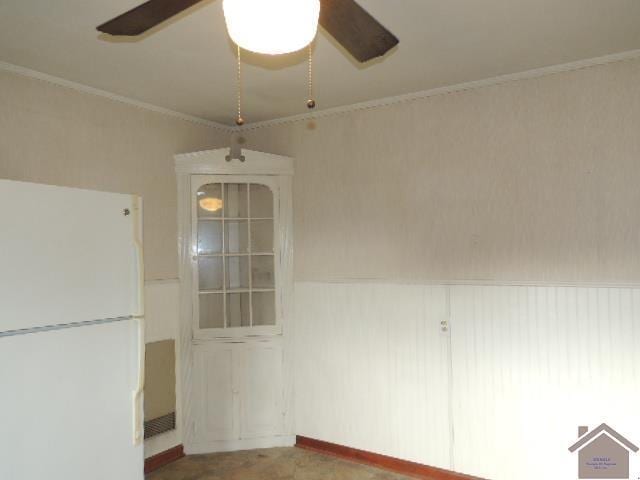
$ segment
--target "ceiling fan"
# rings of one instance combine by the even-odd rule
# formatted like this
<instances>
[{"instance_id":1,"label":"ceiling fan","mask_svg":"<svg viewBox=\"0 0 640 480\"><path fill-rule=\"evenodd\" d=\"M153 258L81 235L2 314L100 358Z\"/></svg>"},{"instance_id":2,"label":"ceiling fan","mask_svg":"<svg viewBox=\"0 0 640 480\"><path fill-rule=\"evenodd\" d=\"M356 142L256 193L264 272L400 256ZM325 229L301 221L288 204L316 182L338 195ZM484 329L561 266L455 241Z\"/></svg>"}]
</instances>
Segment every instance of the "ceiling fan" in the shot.
<instances>
[{"instance_id":1,"label":"ceiling fan","mask_svg":"<svg viewBox=\"0 0 640 480\"><path fill-rule=\"evenodd\" d=\"M399 43L398 39L354 0L222 0L230 36L240 47L260 53L285 53L303 48L314 39L318 23L359 62L363 63L383 55ZM150 0L98 26L96 30L109 34L119 36L137 36L203 0ZM278 33L281 37L292 37L299 35L298 41L292 43L290 38L285 49L280 45L273 45L271 50L261 51L266 42L266 32L271 36ZM242 35L242 28L257 31L263 36L255 36L255 49L251 47ZM312 20L307 29L302 24Z\"/></svg>"}]
</instances>

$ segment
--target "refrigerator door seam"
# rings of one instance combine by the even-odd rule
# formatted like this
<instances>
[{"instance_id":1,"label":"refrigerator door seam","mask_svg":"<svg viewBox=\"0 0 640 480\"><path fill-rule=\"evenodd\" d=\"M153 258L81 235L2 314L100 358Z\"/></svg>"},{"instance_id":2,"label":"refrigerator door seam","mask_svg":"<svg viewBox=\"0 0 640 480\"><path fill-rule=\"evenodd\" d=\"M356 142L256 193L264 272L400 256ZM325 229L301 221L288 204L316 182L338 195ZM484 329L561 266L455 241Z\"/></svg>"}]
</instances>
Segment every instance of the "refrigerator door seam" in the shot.
<instances>
[{"instance_id":1,"label":"refrigerator door seam","mask_svg":"<svg viewBox=\"0 0 640 480\"><path fill-rule=\"evenodd\" d=\"M112 323L131 320L136 317L130 315L120 317L101 319L70 323L36 327L23 329L4 331L0 331L0 337L6 337L38 333L74 328L99 325Z\"/></svg>"}]
</instances>

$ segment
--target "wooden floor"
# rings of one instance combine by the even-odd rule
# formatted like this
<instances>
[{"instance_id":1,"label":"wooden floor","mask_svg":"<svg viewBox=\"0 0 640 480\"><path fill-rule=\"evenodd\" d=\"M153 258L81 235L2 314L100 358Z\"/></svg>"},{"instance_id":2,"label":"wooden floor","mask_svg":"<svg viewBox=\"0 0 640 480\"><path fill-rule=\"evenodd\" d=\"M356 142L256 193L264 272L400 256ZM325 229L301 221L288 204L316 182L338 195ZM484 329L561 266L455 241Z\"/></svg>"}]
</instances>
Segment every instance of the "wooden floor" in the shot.
<instances>
[{"instance_id":1,"label":"wooden floor","mask_svg":"<svg viewBox=\"0 0 640 480\"><path fill-rule=\"evenodd\" d=\"M332 480L407 480L407 477L296 448L275 448L261 450L188 456L156 471L147 476L147 480L315 480L325 479Z\"/></svg>"}]
</instances>

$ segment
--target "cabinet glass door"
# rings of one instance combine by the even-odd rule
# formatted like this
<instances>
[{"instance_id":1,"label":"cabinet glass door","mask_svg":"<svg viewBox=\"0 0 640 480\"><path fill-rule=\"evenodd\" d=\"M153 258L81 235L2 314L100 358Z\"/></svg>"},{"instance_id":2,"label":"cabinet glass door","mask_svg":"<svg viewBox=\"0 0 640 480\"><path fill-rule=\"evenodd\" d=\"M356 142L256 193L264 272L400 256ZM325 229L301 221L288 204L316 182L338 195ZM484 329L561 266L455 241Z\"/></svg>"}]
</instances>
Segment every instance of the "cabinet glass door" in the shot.
<instances>
[{"instance_id":1,"label":"cabinet glass door","mask_svg":"<svg viewBox=\"0 0 640 480\"><path fill-rule=\"evenodd\" d=\"M235 333L251 334L250 330L262 327L273 327L277 325L276 304L277 274L276 270L278 249L276 239L276 196L273 188L265 183L228 181L223 180L194 184L194 236L197 295L198 324L199 330L220 329L225 336Z\"/></svg>"}]
</instances>

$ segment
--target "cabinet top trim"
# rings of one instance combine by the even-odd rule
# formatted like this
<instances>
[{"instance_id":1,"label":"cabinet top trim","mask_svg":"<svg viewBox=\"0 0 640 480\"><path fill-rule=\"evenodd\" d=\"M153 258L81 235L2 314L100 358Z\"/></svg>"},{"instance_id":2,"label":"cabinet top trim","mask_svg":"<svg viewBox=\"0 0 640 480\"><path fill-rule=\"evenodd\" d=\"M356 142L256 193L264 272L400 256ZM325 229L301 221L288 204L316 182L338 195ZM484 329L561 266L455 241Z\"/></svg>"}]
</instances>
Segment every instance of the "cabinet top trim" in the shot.
<instances>
[{"instance_id":1,"label":"cabinet top trim","mask_svg":"<svg viewBox=\"0 0 640 480\"><path fill-rule=\"evenodd\" d=\"M247 175L294 175L294 162L292 158L251 150L241 150L246 161L235 160L227 161L226 157L231 153L229 148L211 150L175 155L175 171L179 174L205 174L222 175L227 174L232 175L236 174Z\"/></svg>"}]
</instances>

